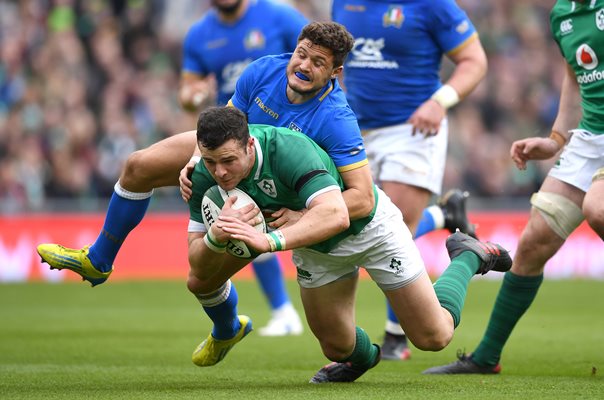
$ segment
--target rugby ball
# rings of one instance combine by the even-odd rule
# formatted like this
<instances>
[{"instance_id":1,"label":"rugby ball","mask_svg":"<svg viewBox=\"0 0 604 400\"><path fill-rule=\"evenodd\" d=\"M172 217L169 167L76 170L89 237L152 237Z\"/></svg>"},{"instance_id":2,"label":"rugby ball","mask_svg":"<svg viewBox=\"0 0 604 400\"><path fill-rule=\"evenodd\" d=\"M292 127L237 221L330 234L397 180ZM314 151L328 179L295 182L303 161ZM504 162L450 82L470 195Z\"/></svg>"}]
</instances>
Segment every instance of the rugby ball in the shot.
<instances>
[{"instance_id":1,"label":"rugby ball","mask_svg":"<svg viewBox=\"0 0 604 400\"><path fill-rule=\"evenodd\" d=\"M203 222L208 231L220 214L225 201L229 197L236 196L237 199L233 206L235 210L250 204L256 204L254 200L245 192L237 188L226 191L216 185L207 190L204 194L202 201L201 210ZM241 240L230 240L227 244L227 253L239 258L254 258L261 254L250 248ZM260 232L266 233L266 223L262 214L263 213L259 213L262 219L260 223L253 227Z\"/></svg>"}]
</instances>

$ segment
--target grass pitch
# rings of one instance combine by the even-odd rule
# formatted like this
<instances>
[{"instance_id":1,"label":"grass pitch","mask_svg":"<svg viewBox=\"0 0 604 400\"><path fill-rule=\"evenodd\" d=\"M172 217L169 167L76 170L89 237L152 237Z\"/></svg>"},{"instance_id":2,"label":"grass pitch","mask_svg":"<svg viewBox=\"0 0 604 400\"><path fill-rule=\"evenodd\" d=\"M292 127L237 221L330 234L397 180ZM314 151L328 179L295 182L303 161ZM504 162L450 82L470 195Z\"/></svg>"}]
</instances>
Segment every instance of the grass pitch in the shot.
<instances>
[{"instance_id":1,"label":"grass pitch","mask_svg":"<svg viewBox=\"0 0 604 400\"><path fill-rule=\"evenodd\" d=\"M415 351L408 362L382 362L353 384L310 385L307 380L326 362L315 339L307 329L301 337L263 338L253 332L234 348L227 358L215 367L197 368L190 360L192 350L209 332L211 325L194 298L187 292L184 282L110 282L93 289L83 283L45 284L0 284L0 399L282 399L537 399L604 399L604 281L545 281L533 306L521 321L508 343L502 362L503 372L498 376L424 376L419 373L426 368L453 361L457 349L473 350L482 335L500 282L477 280L471 283L461 324L448 348L438 353ZM361 280L357 305L358 324L366 329L374 341L380 342L385 314L383 296L371 282ZM236 281L240 299L239 313L251 315L256 327L262 326L270 316L255 281ZM296 283L289 281L290 293L301 311Z\"/></svg>"}]
</instances>

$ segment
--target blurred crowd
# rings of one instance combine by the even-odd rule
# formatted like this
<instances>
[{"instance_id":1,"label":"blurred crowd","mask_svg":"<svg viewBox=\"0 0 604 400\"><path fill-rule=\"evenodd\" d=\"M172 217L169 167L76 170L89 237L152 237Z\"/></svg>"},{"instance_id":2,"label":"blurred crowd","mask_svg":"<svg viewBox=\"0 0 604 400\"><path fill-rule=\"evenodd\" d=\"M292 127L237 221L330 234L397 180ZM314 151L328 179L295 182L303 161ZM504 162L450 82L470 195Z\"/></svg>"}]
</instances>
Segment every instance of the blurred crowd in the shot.
<instances>
[{"instance_id":1,"label":"blurred crowd","mask_svg":"<svg viewBox=\"0 0 604 400\"><path fill-rule=\"evenodd\" d=\"M46 209L49 203L58 199L74 199L84 207L110 195L124 161L131 152L179 132L195 128L195 116L181 111L177 99L182 43L187 28L198 19L209 6L209 0L0 0L0 213ZM527 196L536 190L551 164L533 164L524 172L515 171L509 156L510 143L519 138L548 134L556 112L563 68L558 50L550 35L548 14L552 2L544 0L458 0L475 24L489 58L489 70L486 79L473 94L450 112L449 157L444 188L460 187L481 198ZM329 2L325 0L290 0L310 19L329 19ZM178 198L177 189L163 189L156 194L157 198ZM443 77L451 66L444 62Z\"/></svg>"}]
</instances>

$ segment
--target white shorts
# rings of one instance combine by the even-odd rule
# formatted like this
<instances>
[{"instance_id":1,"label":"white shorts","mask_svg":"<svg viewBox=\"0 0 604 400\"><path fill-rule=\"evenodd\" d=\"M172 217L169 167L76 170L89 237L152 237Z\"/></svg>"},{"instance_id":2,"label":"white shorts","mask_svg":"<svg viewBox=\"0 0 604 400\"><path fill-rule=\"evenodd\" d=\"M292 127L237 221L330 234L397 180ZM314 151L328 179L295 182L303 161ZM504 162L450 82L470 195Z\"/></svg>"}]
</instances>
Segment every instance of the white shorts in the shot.
<instances>
[{"instance_id":1,"label":"white shorts","mask_svg":"<svg viewBox=\"0 0 604 400\"><path fill-rule=\"evenodd\" d=\"M328 254L319 252L306 248L297 249L293 250L293 261L297 268L297 278L300 285L305 288L314 288L323 286L335 281L358 274L359 267L363 267L382 290L395 290L412 282L425 272L425 266L409 230L403 221L402 215L398 208L394 205L384 192L378 189L378 204L374 218L359 234L350 236L342 241Z\"/></svg>"},{"instance_id":2,"label":"white shorts","mask_svg":"<svg viewBox=\"0 0 604 400\"><path fill-rule=\"evenodd\" d=\"M596 171L604 166L604 135L595 135L587 131L578 129L573 131L573 135L561 154L557 163L552 168L549 173L550 176L567 183L580 189L586 193L591 186L592 182L592 178Z\"/></svg>"},{"instance_id":3,"label":"white shorts","mask_svg":"<svg viewBox=\"0 0 604 400\"><path fill-rule=\"evenodd\" d=\"M385 181L393 181L424 188L437 195L441 194L446 159L448 136L448 123L446 117L442 122L438 135L427 137L420 133L412 136L412 124L404 124L370 130L363 131L363 137L366 151L374 180L378 185Z\"/></svg>"}]
</instances>

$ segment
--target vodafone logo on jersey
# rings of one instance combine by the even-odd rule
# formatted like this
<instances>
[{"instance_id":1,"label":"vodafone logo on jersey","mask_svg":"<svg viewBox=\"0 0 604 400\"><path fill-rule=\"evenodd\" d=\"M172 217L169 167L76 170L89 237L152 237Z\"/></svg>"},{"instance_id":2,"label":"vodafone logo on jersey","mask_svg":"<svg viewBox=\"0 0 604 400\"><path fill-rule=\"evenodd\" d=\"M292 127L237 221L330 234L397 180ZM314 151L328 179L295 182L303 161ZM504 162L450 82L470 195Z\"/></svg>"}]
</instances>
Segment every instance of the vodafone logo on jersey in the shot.
<instances>
[{"instance_id":1,"label":"vodafone logo on jersey","mask_svg":"<svg viewBox=\"0 0 604 400\"><path fill-rule=\"evenodd\" d=\"M598 63L597 57L594 51L590 46L586 44L581 44L578 48L576 52L576 58L578 65L588 70L592 70L597 67Z\"/></svg>"},{"instance_id":2,"label":"vodafone logo on jersey","mask_svg":"<svg viewBox=\"0 0 604 400\"><path fill-rule=\"evenodd\" d=\"M596 54L590 46L586 44L581 44L576 51L576 60L579 66L591 72L580 73L576 76L578 84L588 84L604 80L604 71L595 69L599 64Z\"/></svg>"}]
</instances>

